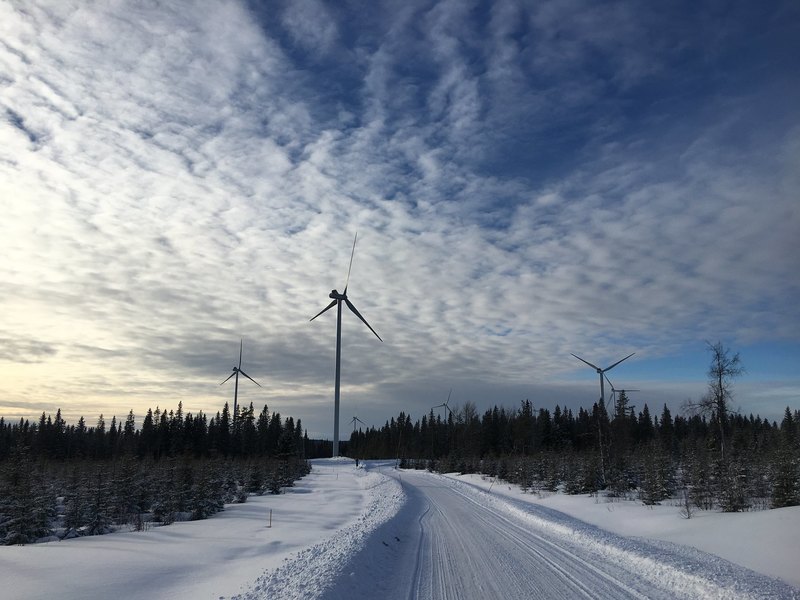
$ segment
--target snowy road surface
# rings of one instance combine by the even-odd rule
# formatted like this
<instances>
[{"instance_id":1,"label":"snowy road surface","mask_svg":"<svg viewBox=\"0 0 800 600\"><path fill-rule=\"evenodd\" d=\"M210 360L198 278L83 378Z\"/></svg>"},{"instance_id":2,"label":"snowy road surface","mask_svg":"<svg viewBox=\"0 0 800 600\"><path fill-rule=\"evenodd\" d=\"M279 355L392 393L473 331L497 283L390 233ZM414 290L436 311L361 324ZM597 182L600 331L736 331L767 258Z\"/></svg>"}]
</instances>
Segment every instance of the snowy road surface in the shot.
<instances>
[{"instance_id":1,"label":"snowy road surface","mask_svg":"<svg viewBox=\"0 0 800 600\"><path fill-rule=\"evenodd\" d=\"M480 598L641 598L671 597L663 589L641 580L633 573L612 563L598 564L596 558L582 546L570 544L554 535L546 536L540 531L532 531L520 520L496 510L488 510L471 495L446 482L418 474L406 475L409 492L420 496L427 505L419 521L419 548L413 574L406 584L409 593L399 594L404 597L453 599Z\"/></svg>"},{"instance_id":2,"label":"snowy road surface","mask_svg":"<svg viewBox=\"0 0 800 600\"><path fill-rule=\"evenodd\" d=\"M357 597L406 600L416 599L613 598L797 598L797 590L713 556L688 548L619 537L557 512L496 497L467 484L424 472L403 471L392 474L401 481L408 500L396 517L380 527L322 596L331 600Z\"/></svg>"}]
</instances>

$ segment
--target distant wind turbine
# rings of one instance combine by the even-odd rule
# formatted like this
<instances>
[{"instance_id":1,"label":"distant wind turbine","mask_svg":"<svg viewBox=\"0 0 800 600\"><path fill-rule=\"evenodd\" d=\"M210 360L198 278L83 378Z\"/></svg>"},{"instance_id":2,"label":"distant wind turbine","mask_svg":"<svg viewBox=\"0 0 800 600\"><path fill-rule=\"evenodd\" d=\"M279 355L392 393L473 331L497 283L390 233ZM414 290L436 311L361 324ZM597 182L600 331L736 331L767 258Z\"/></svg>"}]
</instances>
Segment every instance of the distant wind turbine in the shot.
<instances>
[{"instance_id":1,"label":"distant wind turbine","mask_svg":"<svg viewBox=\"0 0 800 600\"><path fill-rule=\"evenodd\" d=\"M448 394L448 396L447 401L439 405L433 406L431 410L444 407L448 412L451 416L452 415L452 411L449 406L449 402L451 397L452 392L452 388L451 388Z\"/></svg>"},{"instance_id":2,"label":"distant wind turbine","mask_svg":"<svg viewBox=\"0 0 800 600\"><path fill-rule=\"evenodd\" d=\"M337 332L336 351L335 384L334 437L333 446L333 457L339 457L339 423L340 401L340 379L342 303L345 303L350 310L365 324L380 341L383 341L380 337L350 301L347 296L347 292L357 238L357 232L351 253L351 258L344 290L341 294L335 289L330 292L329 296L332 300L330 304L309 320L312 321L333 307L337 305Z\"/></svg>"},{"instance_id":3,"label":"distant wind turbine","mask_svg":"<svg viewBox=\"0 0 800 600\"><path fill-rule=\"evenodd\" d=\"M366 423L365 423L356 416L352 417L351 421L353 425L353 433L357 432L356 431L356 423L360 423L360 424L364 425L365 429L367 427Z\"/></svg>"},{"instance_id":4,"label":"distant wind turbine","mask_svg":"<svg viewBox=\"0 0 800 600\"><path fill-rule=\"evenodd\" d=\"M237 415L238 401L238 385L239 373L260 387L263 387L248 375L241 369L243 341L240 339L240 350L238 367L237 365L232 368L232 374L227 377L220 385L222 385L233 377L235 377L234 392L234 404L233 411L234 419Z\"/></svg>"},{"instance_id":5,"label":"distant wind turbine","mask_svg":"<svg viewBox=\"0 0 800 600\"><path fill-rule=\"evenodd\" d=\"M571 353L571 355L588 365L596 370L600 377L601 400L604 402L604 377L606 372L609 371L622 362L626 360L635 354L635 352L609 366L604 369L602 369L576 355Z\"/></svg>"},{"instance_id":6,"label":"distant wind turbine","mask_svg":"<svg viewBox=\"0 0 800 600\"><path fill-rule=\"evenodd\" d=\"M615 410L615 417L620 415L617 414L616 393L625 394L631 392L638 392L642 390L636 389L618 389L614 387L610 379L604 373L604 377L609 384L611 388L612 392L611 397L614 404ZM626 411L628 407L627 404L621 408ZM633 406L629 407L633 409Z\"/></svg>"}]
</instances>

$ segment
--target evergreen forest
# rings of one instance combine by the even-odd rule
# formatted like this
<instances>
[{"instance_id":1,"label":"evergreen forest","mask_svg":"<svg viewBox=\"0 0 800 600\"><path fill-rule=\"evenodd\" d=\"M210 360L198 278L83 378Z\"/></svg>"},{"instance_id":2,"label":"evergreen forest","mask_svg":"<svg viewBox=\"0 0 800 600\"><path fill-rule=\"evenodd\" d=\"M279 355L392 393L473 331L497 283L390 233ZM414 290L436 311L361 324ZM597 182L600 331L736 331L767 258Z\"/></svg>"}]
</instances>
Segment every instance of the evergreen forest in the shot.
<instances>
[{"instance_id":1,"label":"evergreen forest","mask_svg":"<svg viewBox=\"0 0 800 600\"><path fill-rule=\"evenodd\" d=\"M107 533L122 528L138 530L188 519L203 519L223 509L225 503L245 502L249 494L277 493L310 471L304 449L314 447L303 432L301 422L264 408L257 416L252 405L233 414L227 405L211 419L201 412L184 414L180 403L175 411L149 410L139 428L132 410L123 424L113 418L108 426L101 415L94 426L87 426L83 418L69 426L58 411L54 417L42 414L37 424L24 420L10 424L0 417L0 543L13 544Z\"/></svg>"},{"instance_id":2,"label":"evergreen forest","mask_svg":"<svg viewBox=\"0 0 800 600\"><path fill-rule=\"evenodd\" d=\"M516 484L533 493L559 490L569 494L595 494L602 491L613 497L636 499L650 505L673 499L679 502L690 517L694 509L737 511L800 505L800 411L787 409L780 424L755 416L729 415L721 425L716 415L673 416L666 406L654 417L645 403L639 412L624 407L628 401L624 393L617 395L615 410L610 415L603 402L595 403L590 410L538 409L527 399L515 410L495 406L481 414L469 402L443 417L432 412L415 421L403 412L380 427L354 431L344 451L351 457L363 459L396 456L401 466L447 472L480 473ZM722 434L726 441L726 453L721 453Z\"/></svg>"}]
</instances>

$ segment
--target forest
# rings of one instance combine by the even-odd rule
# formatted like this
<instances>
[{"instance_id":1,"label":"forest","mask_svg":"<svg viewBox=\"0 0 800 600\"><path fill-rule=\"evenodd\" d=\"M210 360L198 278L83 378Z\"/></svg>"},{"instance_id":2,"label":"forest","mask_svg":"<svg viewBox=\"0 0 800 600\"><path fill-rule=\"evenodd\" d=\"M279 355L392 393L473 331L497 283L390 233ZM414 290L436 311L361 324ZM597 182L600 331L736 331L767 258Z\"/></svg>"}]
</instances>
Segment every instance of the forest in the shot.
<instances>
[{"instance_id":1,"label":"forest","mask_svg":"<svg viewBox=\"0 0 800 600\"><path fill-rule=\"evenodd\" d=\"M401 466L446 472L481 473L515 483L532 492L561 490L571 494L597 493L603 489L613 496L639 499L648 505L687 495L691 508L738 511L800 504L800 411L787 409L780 424L755 416L731 415L722 426L728 449L724 456L720 451L720 428L715 417L672 415L666 405L659 416L652 416L646 403L637 415L633 410L609 414L602 402L595 403L590 411L582 408L576 414L556 406L554 410L537 409L527 399L515 411L496 406L480 415L470 402L448 414L446 420L432 412L415 421L402 412L379 428L355 431L344 449L347 456L363 459L397 456Z\"/></svg>"},{"instance_id":2,"label":"forest","mask_svg":"<svg viewBox=\"0 0 800 600\"><path fill-rule=\"evenodd\" d=\"M180 520L203 519L223 509L225 503L246 501L249 494L277 493L310 471L305 458L305 446L314 447L304 434L300 421L269 412L267 406L256 416L252 405L233 414L227 405L210 420L204 413L184 414L180 403L175 411L149 410L139 428L132 410L123 424L113 418L108 426L101 414L95 426L87 426L83 418L68 426L58 410L54 418L43 413L37 423L22 420L10 424L0 417L0 544L16 544L107 533L122 528L139 530Z\"/></svg>"}]
</instances>

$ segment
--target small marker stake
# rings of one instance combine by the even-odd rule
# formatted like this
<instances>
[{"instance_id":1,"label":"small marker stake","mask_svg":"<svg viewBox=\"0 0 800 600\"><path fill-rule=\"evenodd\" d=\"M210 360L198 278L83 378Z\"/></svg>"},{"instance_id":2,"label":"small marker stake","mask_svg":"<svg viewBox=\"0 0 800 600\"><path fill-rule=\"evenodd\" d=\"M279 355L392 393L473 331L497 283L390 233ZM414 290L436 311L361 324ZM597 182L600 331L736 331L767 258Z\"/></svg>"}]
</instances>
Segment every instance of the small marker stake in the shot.
<instances>
[{"instance_id":1,"label":"small marker stake","mask_svg":"<svg viewBox=\"0 0 800 600\"><path fill-rule=\"evenodd\" d=\"M269 523L268 527L271 528L272 526L272 509L270 509L269 512Z\"/></svg>"}]
</instances>

